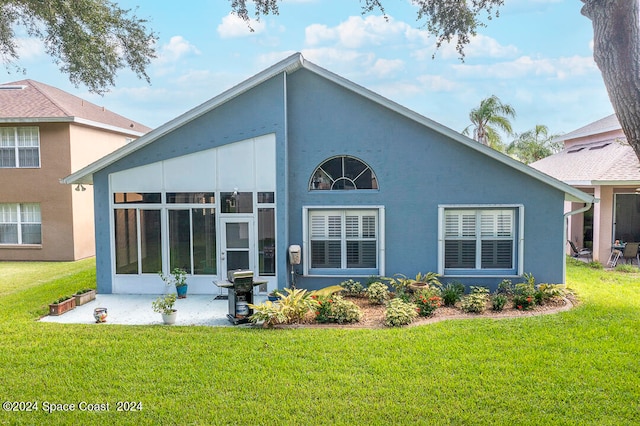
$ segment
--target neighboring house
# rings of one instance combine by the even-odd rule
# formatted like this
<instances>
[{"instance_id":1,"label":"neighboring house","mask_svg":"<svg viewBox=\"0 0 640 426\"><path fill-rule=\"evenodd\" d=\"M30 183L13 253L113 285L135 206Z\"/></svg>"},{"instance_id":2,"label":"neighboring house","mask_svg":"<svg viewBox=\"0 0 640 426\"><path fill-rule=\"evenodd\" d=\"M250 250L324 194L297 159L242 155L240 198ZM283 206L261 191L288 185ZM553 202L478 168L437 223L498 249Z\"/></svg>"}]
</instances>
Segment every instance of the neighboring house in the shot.
<instances>
[{"instance_id":1,"label":"neighboring house","mask_svg":"<svg viewBox=\"0 0 640 426\"><path fill-rule=\"evenodd\" d=\"M59 180L149 131L147 127L56 88L29 79L0 85L0 260L41 261L70 261L93 256L95 252L93 216L93 187L61 185Z\"/></svg>"},{"instance_id":2,"label":"neighboring house","mask_svg":"<svg viewBox=\"0 0 640 426\"><path fill-rule=\"evenodd\" d=\"M599 202L594 204L592 209L570 218L568 236L578 247L593 248L593 259L602 263L606 263L611 252L612 244L617 240L624 242L640 242L640 163L631 146L626 143L626 138L615 115L611 115L562 136L564 143L563 151L531 164L531 166L572 186L593 195ZM576 210L580 205L575 203L570 209Z\"/></svg>"},{"instance_id":3,"label":"neighboring house","mask_svg":"<svg viewBox=\"0 0 640 426\"><path fill-rule=\"evenodd\" d=\"M351 278L366 282L369 276L439 272L445 280L495 287L503 279L519 280L523 273L531 273L541 282L562 283L564 268L564 201L591 202L592 197L305 60L300 54L295 54L64 179L67 184L94 184L96 205L98 290L103 293L161 293L165 286L156 273L183 266L188 272L189 293L218 293L213 281L224 279L229 269L248 268L267 283L261 291L290 286L293 275L297 287L319 288ZM288 245L302 246L301 264L289 265Z\"/></svg>"}]
</instances>

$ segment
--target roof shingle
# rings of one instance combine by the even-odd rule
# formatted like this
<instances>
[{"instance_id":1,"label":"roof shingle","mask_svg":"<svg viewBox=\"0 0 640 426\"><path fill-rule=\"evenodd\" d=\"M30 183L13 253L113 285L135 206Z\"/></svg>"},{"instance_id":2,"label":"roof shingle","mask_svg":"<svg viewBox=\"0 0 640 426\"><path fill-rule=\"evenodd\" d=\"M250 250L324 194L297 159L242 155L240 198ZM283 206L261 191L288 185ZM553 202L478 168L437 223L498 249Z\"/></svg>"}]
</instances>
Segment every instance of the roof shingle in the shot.
<instances>
[{"instance_id":1,"label":"roof shingle","mask_svg":"<svg viewBox=\"0 0 640 426\"><path fill-rule=\"evenodd\" d=\"M147 133L151 129L144 125L127 118L59 89L30 79L27 79L0 85L0 123L4 118L14 122L18 119L45 119L76 118L118 128L128 132L139 134Z\"/></svg>"}]
</instances>

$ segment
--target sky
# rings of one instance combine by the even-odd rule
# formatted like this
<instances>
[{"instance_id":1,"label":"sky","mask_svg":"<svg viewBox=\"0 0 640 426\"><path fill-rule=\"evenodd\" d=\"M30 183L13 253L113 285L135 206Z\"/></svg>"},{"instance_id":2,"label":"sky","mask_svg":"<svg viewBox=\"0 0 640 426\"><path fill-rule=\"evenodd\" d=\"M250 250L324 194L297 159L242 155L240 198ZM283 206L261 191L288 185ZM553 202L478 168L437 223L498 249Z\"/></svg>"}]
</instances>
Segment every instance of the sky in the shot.
<instances>
[{"instance_id":1,"label":"sky","mask_svg":"<svg viewBox=\"0 0 640 426\"><path fill-rule=\"evenodd\" d=\"M148 26L158 34L157 56L148 68L151 84L139 79L129 70L120 71L115 86L102 96L89 93L86 87L74 87L45 54L41 42L21 37L20 66L26 68L26 74L5 71L2 83L29 78L54 86L153 128L158 127L296 52L301 52L305 59L457 131L461 131L470 125L469 112L487 97L495 95L515 109L517 117L511 121L515 132L522 133L543 123L556 135L569 132L613 113L601 76L593 60L593 33L591 22L579 12L583 2L576 0L506 0L499 17L489 21L466 48L466 58L461 62L453 45L444 45L437 51L434 39L417 19L416 9L409 0L385 0L387 19L378 11L363 15L359 0L284 0L280 2L280 15L264 17L252 24L253 32L230 11L230 0L185 0L181 1L137 0L116 0L121 8L134 9L137 16L148 20Z\"/></svg>"}]
</instances>

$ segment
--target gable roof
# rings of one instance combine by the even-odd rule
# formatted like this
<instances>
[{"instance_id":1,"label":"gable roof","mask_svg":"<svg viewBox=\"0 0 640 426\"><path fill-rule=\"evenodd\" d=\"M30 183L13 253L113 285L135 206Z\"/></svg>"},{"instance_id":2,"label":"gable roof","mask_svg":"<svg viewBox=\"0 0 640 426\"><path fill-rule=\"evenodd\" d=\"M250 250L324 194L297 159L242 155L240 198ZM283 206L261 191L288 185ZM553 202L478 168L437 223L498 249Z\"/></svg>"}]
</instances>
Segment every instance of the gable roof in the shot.
<instances>
[{"instance_id":1,"label":"gable roof","mask_svg":"<svg viewBox=\"0 0 640 426\"><path fill-rule=\"evenodd\" d=\"M566 134L562 135L557 138L558 140L565 141L582 137L605 133L612 131L621 130L621 126L615 114L608 116Z\"/></svg>"},{"instance_id":2,"label":"gable roof","mask_svg":"<svg viewBox=\"0 0 640 426\"><path fill-rule=\"evenodd\" d=\"M73 122L79 124L115 131L135 136L140 136L150 131L148 127L57 88L30 79L26 79L0 85L0 123Z\"/></svg>"},{"instance_id":3,"label":"gable roof","mask_svg":"<svg viewBox=\"0 0 640 426\"><path fill-rule=\"evenodd\" d=\"M583 138L587 138L583 143L579 141L567 146L560 152L530 164L534 168L573 186L614 185L640 185L640 162L632 147L627 143L616 115L612 114L562 136L558 139L566 141ZM618 130L622 136L617 138Z\"/></svg>"},{"instance_id":4,"label":"gable roof","mask_svg":"<svg viewBox=\"0 0 640 426\"><path fill-rule=\"evenodd\" d=\"M149 144L163 136L242 94L275 76L283 73L290 74L300 69L304 69L314 73L340 86L425 126L452 139L539 180L565 193L565 199L581 202L593 202L593 197L545 174L473 140L457 132L396 103L380 95L320 67L304 59L301 53L296 53L257 74L204 103L159 127L131 143L113 152L73 174L62 179L61 183L74 184L92 184L93 174Z\"/></svg>"},{"instance_id":5,"label":"gable roof","mask_svg":"<svg viewBox=\"0 0 640 426\"><path fill-rule=\"evenodd\" d=\"M640 164L634 151L629 145L616 139L609 139L601 141L575 145L553 155L532 163L531 166L564 182L571 185L580 186L610 184L625 184L640 185Z\"/></svg>"}]
</instances>

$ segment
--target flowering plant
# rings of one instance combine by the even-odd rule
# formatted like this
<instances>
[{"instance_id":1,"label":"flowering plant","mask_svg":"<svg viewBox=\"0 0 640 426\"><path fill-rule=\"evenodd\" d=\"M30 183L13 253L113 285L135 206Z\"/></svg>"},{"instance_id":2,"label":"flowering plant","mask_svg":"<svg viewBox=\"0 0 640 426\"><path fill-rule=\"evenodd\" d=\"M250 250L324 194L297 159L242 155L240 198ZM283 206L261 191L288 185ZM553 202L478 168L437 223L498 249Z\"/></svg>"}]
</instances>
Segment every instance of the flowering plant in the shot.
<instances>
[{"instance_id":1,"label":"flowering plant","mask_svg":"<svg viewBox=\"0 0 640 426\"><path fill-rule=\"evenodd\" d=\"M421 316L431 316L435 311L438 307L442 306L442 298L436 295L428 296L430 295L421 294L415 299L415 303L418 308L418 314Z\"/></svg>"}]
</instances>

